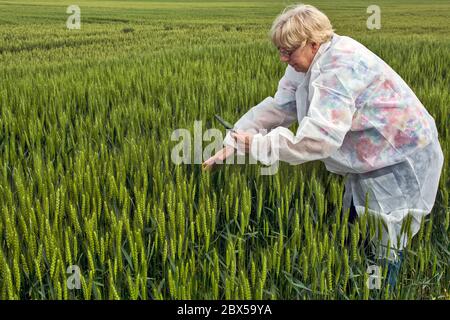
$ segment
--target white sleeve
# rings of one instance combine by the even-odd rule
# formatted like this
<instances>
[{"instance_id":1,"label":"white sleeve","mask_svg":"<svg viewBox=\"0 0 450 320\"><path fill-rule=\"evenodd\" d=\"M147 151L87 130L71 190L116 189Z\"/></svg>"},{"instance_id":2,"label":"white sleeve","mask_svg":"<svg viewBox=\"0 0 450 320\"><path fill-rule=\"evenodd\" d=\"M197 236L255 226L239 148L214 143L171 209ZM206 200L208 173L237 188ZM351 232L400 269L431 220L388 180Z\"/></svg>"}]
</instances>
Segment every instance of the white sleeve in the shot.
<instances>
[{"instance_id":1,"label":"white sleeve","mask_svg":"<svg viewBox=\"0 0 450 320\"><path fill-rule=\"evenodd\" d=\"M350 130L355 109L355 99L366 86L363 75L357 74L351 65L327 70L322 70L318 77L312 82L311 100L307 115L303 118L295 135L288 128L278 127L265 135L259 134L254 135L251 147L251 156L267 165L272 164L278 160L288 162L292 164L299 164L309 161L327 158L335 152L342 144L346 133Z\"/></svg>"},{"instance_id":2,"label":"white sleeve","mask_svg":"<svg viewBox=\"0 0 450 320\"><path fill-rule=\"evenodd\" d=\"M253 107L238 120L234 125L234 129L242 130L253 134L257 134L261 128L269 131L277 126L287 127L293 123L297 118L295 95L297 86L301 80L303 74L297 72L290 66L288 66L284 75L279 82L277 91L274 98L268 97L257 105ZM224 145L230 145L235 147L234 140L228 132L224 140Z\"/></svg>"}]
</instances>

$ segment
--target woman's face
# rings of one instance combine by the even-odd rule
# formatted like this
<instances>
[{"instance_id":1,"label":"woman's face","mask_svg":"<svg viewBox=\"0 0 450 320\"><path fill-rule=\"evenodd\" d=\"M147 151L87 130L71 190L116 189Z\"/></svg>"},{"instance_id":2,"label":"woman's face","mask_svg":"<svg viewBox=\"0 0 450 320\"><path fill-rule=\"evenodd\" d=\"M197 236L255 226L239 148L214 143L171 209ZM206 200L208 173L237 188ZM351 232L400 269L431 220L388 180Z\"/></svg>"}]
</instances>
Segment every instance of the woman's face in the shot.
<instances>
[{"instance_id":1,"label":"woman's face","mask_svg":"<svg viewBox=\"0 0 450 320\"><path fill-rule=\"evenodd\" d=\"M306 73L308 70L321 44L314 43L309 43L303 47L295 49L293 52L288 52L282 48L280 48L280 59L282 62L286 62L294 68L297 72L301 72Z\"/></svg>"}]
</instances>

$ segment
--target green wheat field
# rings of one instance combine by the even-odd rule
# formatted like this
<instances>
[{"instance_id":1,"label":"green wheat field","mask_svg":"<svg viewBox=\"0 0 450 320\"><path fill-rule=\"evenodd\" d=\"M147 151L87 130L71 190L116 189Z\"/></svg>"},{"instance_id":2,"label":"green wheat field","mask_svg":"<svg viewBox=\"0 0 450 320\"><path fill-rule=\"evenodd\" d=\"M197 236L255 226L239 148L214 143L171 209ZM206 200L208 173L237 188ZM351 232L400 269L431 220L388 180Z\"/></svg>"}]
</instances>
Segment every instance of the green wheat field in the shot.
<instances>
[{"instance_id":1,"label":"green wheat field","mask_svg":"<svg viewBox=\"0 0 450 320\"><path fill-rule=\"evenodd\" d=\"M174 129L185 128L193 132L194 121L202 121L202 127L224 129L213 119L216 112L232 123L267 96L273 96L285 68L267 37L272 20L291 2L285 1L18 1L0 1L0 299L390 299L450 299L449 178L450 136L449 106L450 96L450 1L310 1L329 16L337 33L354 37L387 62L408 83L436 121L445 160L434 210L424 219L419 233L410 239L396 289L390 291L383 281L381 289L369 290L365 238L377 239L381 221L364 214L355 224L347 224L348 212L342 211L343 177L328 172L320 161L297 166L282 163L276 175L261 175L260 164L223 165L211 172L202 172L200 164L173 164L170 153L177 143L170 139ZM367 7L373 3L381 7L381 30L366 29ZM81 8L81 30L66 29L67 7L74 4ZM69 266L79 266L81 289L68 288Z\"/></svg>"}]
</instances>

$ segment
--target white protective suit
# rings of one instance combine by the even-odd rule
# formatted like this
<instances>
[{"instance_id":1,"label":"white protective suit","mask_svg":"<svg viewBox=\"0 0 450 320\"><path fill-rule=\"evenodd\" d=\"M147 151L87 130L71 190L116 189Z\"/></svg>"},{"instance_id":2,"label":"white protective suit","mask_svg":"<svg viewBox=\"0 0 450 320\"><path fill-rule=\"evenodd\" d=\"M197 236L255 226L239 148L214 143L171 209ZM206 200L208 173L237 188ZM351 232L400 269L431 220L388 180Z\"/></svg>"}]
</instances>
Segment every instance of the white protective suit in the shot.
<instances>
[{"instance_id":1,"label":"white protective suit","mask_svg":"<svg viewBox=\"0 0 450 320\"><path fill-rule=\"evenodd\" d=\"M346 176L343 209L348 211L352 197L358 215L363 215L365 208L365 196L368 191L369 213L379 215L386 223L382 242L385 246L389 238L393 248L401 249L406 245L407 235L402 235L400 243L396 243L402 223L409 211L413 218L411 229L413 236L419 230L422 217L431 212L436 196L443 163L443 153L440 146L435 121L403 79L381 59L364 46L351 38L334 34L331 40L321 45L306 73L297 72L289 65L280 81L274 98L269 97L249 110L233 127L254 134L250 152L253 158L267 165L280 161L299 164L314 160L322 160L330 172ZM223 144L237 147L228 131ZM286 127L299 120L299 127L295 134ZM388 259L395 260L397 256L394 249ZM260 134L261 129L266 129L268 134Z\"/></svg>"}]
</instances>

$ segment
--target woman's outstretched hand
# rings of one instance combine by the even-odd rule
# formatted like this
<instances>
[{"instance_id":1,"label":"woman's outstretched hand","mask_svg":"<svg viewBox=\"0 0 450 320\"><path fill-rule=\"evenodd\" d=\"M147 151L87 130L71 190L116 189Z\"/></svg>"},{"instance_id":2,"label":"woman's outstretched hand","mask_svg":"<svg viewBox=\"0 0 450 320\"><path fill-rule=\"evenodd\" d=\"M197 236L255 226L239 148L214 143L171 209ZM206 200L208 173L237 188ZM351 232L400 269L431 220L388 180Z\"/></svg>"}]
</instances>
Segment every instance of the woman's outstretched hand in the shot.
<instances>
[{"instance_id":1,"label":"woman's outstretched hand","mask_svg":"<svg viewBox=\"0 0 450 320\"><path fill-rule=\"evenodd\" d=\"M226 158L233 154L235 149L234 148L230 146L226 146L215 154L215 155L211 157L202 163L202 170L205 171L211 171L213 167L214 167L216 163L223 163Z\"/></svg>"}]
</instances>

